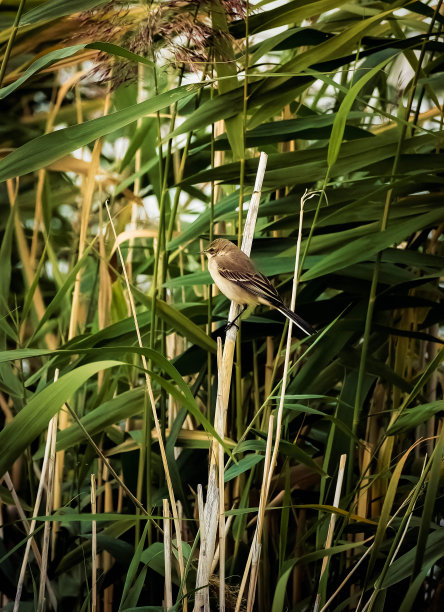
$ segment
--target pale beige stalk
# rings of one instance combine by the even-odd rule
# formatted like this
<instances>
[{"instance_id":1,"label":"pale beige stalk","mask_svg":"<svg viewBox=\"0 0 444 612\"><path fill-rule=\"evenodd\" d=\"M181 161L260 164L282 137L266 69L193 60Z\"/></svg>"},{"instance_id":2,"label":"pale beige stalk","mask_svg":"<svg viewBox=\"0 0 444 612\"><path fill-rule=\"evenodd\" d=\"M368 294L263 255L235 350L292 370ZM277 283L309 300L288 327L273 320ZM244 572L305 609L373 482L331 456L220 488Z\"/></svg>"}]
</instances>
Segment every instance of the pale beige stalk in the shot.
<instances>
[{"instance_id":1,"label":"pale beige stalk","mask_svg":"<svg viewBox=\"0 0 444 612\"><path fill-rule=\"evenodd\" d=\"M30 257L30 265L34 270L38 246L38 236L40 231L44 231L44 227L42 222L43 202L43 190L47 169L44 168L39 170L36 191L36 202L34 214L34 222L33 233L31 242ZM77 71L73 76L60 86L55 102L48 112L45 130L45 133L50 133L53 129L55 120L64 99L68 91L84 77L87 71Z\"/></svg>"},{"instance_id":2,"label":"pale beige stalk","mask_svg":"<svg viewBox=\"0 0 444 612\"><path fill-rule=\"evenodd\" d=\"M164 555L165 577L165 601L166 609L168 610L173 606L172 589L172 576L171 569L172 571L171 554L171 524L168 499L163 499L164 532Z\"/></svg>"},{"instance_id":3,"label":"pale beige stalk","mask_svg":"<svg viewBox=\"0 0 444 612\"><path fill-rule=\"evenodd\" d=\"M53 506L54 480L54 472L56 452L55 453L58 418L57 414L51 419L48 430L48 434L51 439L49 461L47 473L47 481L46 488L47 492L46 505L46 510L45 514L48 516L51 514ZM46 521L44 527L42 550L42 562L40 574L40 580L38 602L37 608L38 612L43 612L46 606L45 593L49 552L51 522ZM58 378L58 370L54 379Z\"/></svg>"},{"instance_id":4,"label":"pale beige stalk","mask_svg":"<svg viewBox=\"0 0 444 612\"><path fill-rule=\"evenodd\" d=\"M371 553L374 543L372 543L357 562L353 566L351 570L341 583L334 593L330 597L319 612L327 612L330 605L333 600L338 594L363 562L367 556ZM406 498L395 512L387 524L389 527L397 517L405 506L407 505L413 496L414 490L413 490L408 493ZM357 546L373 541L375 536L371 536L362 542L357 543ZM403 535L397 549L397 553L404 537L407 532L407 527L403 531ZM360 607L364 593L362 593L360 601L356 609ZM414 504L409 515L413 515ZM422 472L424 471L426 460L424 461ZM408 521L410 523L410 517ZM417 441L418 444L420 441Z\"/></svg>"},{"instance_id":5,"label":"pale beige stalk","mask_svg":"<svg viewBox=\"0 0 444 612\"><path fill-rule=\"evenodd\" d=\"M41 555L36 542L33 537L29 537L26 544L25 554L23 559L17 587L16 596L14 606L14 612L18 611L27 563L31 546L33 550L35 558L40 570L42 560ZM29 524L13 485L12 481L7 471L4 476L5 483L14 501L15 506L20 517L23 522L23 526L30 536L34 532L36 521L34 520ZM46 584L51 604L55 610L57 607L57 600L48 578L46 578ZM37 514L42 495L44 476L40 479L37 497L36 506L34 510L34 515ZM44 471L46 474L46 469L49 453L45 453L46 461L44 460ZM47 442L48 452L50 447Z\"/></svg>"},{"instance_id":6,"label":"pale beige stalk","mask_svg":"<svg viewBox=\"0 0 444 612\"><path fill-rule=\"evenodd\" d=\"M104 511L111 514L114 510L113 505L113 500L112 487L109 478L109 472L108 465L104 462L103 469L103 480L105 484L104 499ZM114 589L113 584L111 584L103 590L103 612L112 612L113 593ZM113 556L107 551L103 551L102 556L102 563L103 573L106 574L111 569L113 562Z\"/></svg>"},{"instance_id":7,"label":"pale beige stalk","mask_svg":"<svg viewBox=\"0 0 444 612\"><path fill-rule=\"evenodd\" d=\"M200 526L202 541L206 544L202 544L200 549L196 585L195 612L209 612L209 593L208 586L214 555L216 534L219 517L220 509L224 502L219 502L220 496L224 496L224 490L219 490L219 479L217 475L217 465L219 457L219 443L214 440L212 446L211 452L206 504L202 510ZM225 425L225 417L228 404L235 344L237 335L237 328L233 326L227 331L222 359L221 376L218 382L218 396L221 400L216 402L215 427L217 432L220 436L224 435ZM255 184L248 211L243 234L242 251L250 256L261 193L262 185L268 157L265 153L261 153L259 161ZM239 306L232 301L229 314L230 322L238 315Z\"/></svg>"},{"instance_id":8,"label":"pale beige stalk","mask_svg":"<svg viewBox=\"0 0 444 612\"><path fill-rule=\"evenodd\" d=\"M30 262L30 257L27 240L16 208L14 220L14 226L17 243L17 247L20 255L20 260L22 265L27 286L30 287L34 279L34 271ZM38 284L34 290L33 301L35 311L39 320L43 317L45 311L45 307L42 295ZM19 184L18 180L9 179L6 184L9 202L11 207L18 205L16 201L18 192ZM45 335L45 341L49 349L53 349L57 348L57 341L55 337L51 332Z\"/></svg>"},{"instance_id":9,"label":"pale beige stalk","mask_svg":"<svg viewBox=\"0 0 444 612\"><path fill-rule=\"evenodd\" d=\"M261 541L268 495L268 484L270 477L270 470L272 469L271 458L271 451L273 436L274 417L270 414L266 450L264 461L264 469L259 506L258 521L251 548L251 556L249 562L251 558L251 568L248 597L247 602L247 612L252 612L255 599L259 563L261 548Z\"/></svg>"},{"instance_id":10,"label":"pale beige stalk","mask_svg":"<svg viewBox=\"0 0 444 612\"><path fill-rule=\"evenodd\" d=\"M224 452L223 445L219 442L218 448L219 506L219 557L220 561L219 570L219 608L220 612L225 612L225 506L224 483ZM222 404L217 411L219 420L217 430L222 440L224 441L226 420L226 408ZM222 378L222 342L220 337L217 337L217 344L218 384L218 390L221 386ZM222 396L218 392L217 401L219 405L222 401Z\"/></svg>"},{"instance_id":11,"label":"pale beige stalk","mask_svg":"<svg viewBox=\"0 0 444 612\"><path fill-rule=\"evenodd\" d=\"M343 481L347 456L346 454L341 454L337 478L336 481L335 494L333 504L335 507L339 507ZM336 519L336 514L332 513L330 517L329 527L325 544L325 550L329 550L331 547ZM323 558L319 582L321 585L322 578L327 568L329 557L327 554ZM317 594L313 612L318 612L319 610L321 599L320 589Z\"/></svg>"},{"instance_id":12,"label":"pale beige stalk","mask_svg":"<svg viewBox=\"0 0 444 612\"><path fill-rule=\"evenodd\" d=\"M91 577L92 605L92 612L97 612L97 523L94 519L92 522L92 541L91 539L92 547L91 554L92 558ZM97 510L96 505L96 485L95 474L91 473L91 489L90 493L91 497L91 513L95 516Z\"/></svg>"},{"instance_id":13,"label":"pale beige stalk","mask_svg":"<svg viewBox=\"0 0 444 612\"><path fill-rule=\"evenodd\" d=\"M283 413L285 394L287 382L291 349L292 333L293 322L289 319L287 336L287 340L283 375L280 393L280 400L277 415L275 440L270 465L266 475L267 479L264 493L265 505L268 498L272 478L277 459L281 435ZM306 190L301 200L298 237L295 260L292 295L291 298L290 310L294 311L298 284L299 260L302 237L303 209L306 200L314 196L316 192L310 193ZM236 612L240 609L244 589L250 566L253 560L258 561L258 556L260 553L260 539L262 532L262 526L259 530L259 517L258 524L250 551L236 605ZM256 577L254 573L250 578L255 588L256 582ZM248 601L250 605L252 595L250 590ZM229 320L233 320L231 312Z\"/></svg>"}]
</instances>

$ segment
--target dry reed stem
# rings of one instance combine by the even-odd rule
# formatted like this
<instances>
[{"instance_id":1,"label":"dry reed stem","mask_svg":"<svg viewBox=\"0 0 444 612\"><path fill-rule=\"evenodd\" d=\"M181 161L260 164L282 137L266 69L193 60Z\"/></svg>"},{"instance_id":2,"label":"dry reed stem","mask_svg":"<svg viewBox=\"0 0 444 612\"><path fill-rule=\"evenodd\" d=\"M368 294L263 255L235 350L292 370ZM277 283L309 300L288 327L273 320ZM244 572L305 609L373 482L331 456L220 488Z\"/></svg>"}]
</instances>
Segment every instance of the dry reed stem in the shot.
<instances>
[{"instance_id":1,"label":"dry reed stem","mask_svg":"<svg viewBox=\"0 0 444 612\"><path fill-rule=\"evenodd\" d=\"M158 233L157 229L135 229L122 231L118 236L117 240L114 244L110 252L110 255L113 255L117 248L117 246L122 244L127 241L137 238L153 238L157 237Z\"/></svg>"},{"instance_id":2,"label":"dry reed stem","mask_svg":"<svg viewBox=\"0 0 444 612\"><path fill-rule=\"evenodd\" d=\"M333 600L348 581L361 564L370 553L372 549L372 546L369 547L344 579L336 590L323 606L319 612L327 612L328 607ZM374 539L374 536L371 536L365 540L361 542L357 542L356 545L357 547L362 545Z\"/></svg>"},{"instance_id":3,"label":"dry reed stem","mask_svg":"<svg viewBox=\"0 0 444 612\"><path fill-rule=\"evenodd\" d=\"M99 276L98 299L97 306L98 328L99 330L103 329L108 325L110 309L112 300L112 285L111 278L107 263L104 229L103 211L101 205L99 208L99 233L98 237L99 247ZM103 370L98 372L98 387L101 388L104 378L105 373Z\"/></svg>"},{"instance_id":4,"label":"dry reed stem","mask_svg":"<svg viewBox=\"0 0 444 612\"><path fill-rule=\"evenodd\" d=\"M43 203L43 191L47 168L39 169L36 191L36 202L34 216L34 225L30 253L30 264L33 269L35 266L35 260L37 255L38 241L38 234L44 227L42 223ZM53 129L56 116L69 89L79 81L88 71L78 71L71 78L61 85L58 91L56 100L52 107L48 112L45 133L50 133Z\"/></svg>"},{"instance_id":5,"label":"dry reed stem","mask_svg":"<svg viewBox=\"0 0 444 612\"><path fill-rule=\"evenodd\" d=\"M206 551L207 539L206 537L207 533L205 529L205 505L203 500L203 496L202 485L198 483L197 490L197 498L198 512L199 522L200 540L199 561L200 563L202 558L202 565L206 559L207 553ZM202 592L196 591L196 601L198 600L203 601L203 605L206 605L206 602L204 598L202 598Z\"/></svg>"},{"instance_id":6,"label":"dry reed stem","mask_svg":"<svg viewBox=\"0 0 444 612\"><path fill-rule=\"evenodd\" d=\"M26 545L25 553L21 568L18 582L14 607L14 612L18 611L27 562L31 545L33 550L36 561L40 570L41 566L41 555L36 542L35 541L32 536L35 528L36 521L34 520L29 524L13 485L11 478L8 472L6 472L3 478L8 489L14 501L18 513L23 523L23 528L27 531L29 536ZM55 610L57 607L57 600L48 578L46 583L51 604ZM39 486L38 496L40 491L39 506L41 499L41 494L44 488ZM38 512L36 509L34 513Z\"/></svg>"},{"instance_id":7,"label":"dry reed stem","mask_svg":"<svg viewBox=\"0 0 444 612\"><path fill-rule=\"evenodd\" d=\"M50 448L49 460L47 472L47 480L46 489L47 493L46 504L46 516L51 514L53 506L54 480L56 451L56 440L58 420L58 413L50 421L48 429L48 435L51 439ZM46 521L44 527L42 550L42 561L40 573L40 580L38 602L38 612L43 612L45 609L45 588L47 577L47 572L49 549L51 526L51 522ZM56 381L58 377L58 369L57 369L54 378Z\"/></svg>"},{"instance_id":8,"label":"dry reed stem","mask_svg":"<svg viewBox=\"0 0 444 612\"><path fill-rule=\"evenodd\" d=\"M135 154L134 163L134 171L136 175L134 182L133 193L138 197L140 193L141 181L141 177L137 175L140 172L142 156L141 146L139 146ZM147 99L147 93L144 87L144 66L140 63L137 68L138 69L137 90L137 104L141 103ZM128 276L132 283L133 271L133 258L134 236L131 236L129 240L129 246L127 258L127 264ZM135 232L137 227L138 211L138 206L136 202L132 202L131 209L130 233ZM136 133L139 131L142 125L143 118L138 118L136 125Z\"/></svg>"},{"instance_id":9,"label":"dry reed stem","mask_svg":"<svg viewBox=\"0 0 444 612\"><path fill-rule=\"evenodd\" d=\"M265 489L261 491L261 500L265 509L268 497L275 465L276 465L280 442L283 412L291 349L292 331L292 321L290 320L288 325L287 340L279 406L277 414L276 430L276 434L273 451L269 468L264 463L264 478L266 477ZM298 283L300 250L302 238L303 210L305 202L318 192L308 192L307 189L301 199L300 208L300 214L298 235L294 271L293 284L290 309L294 311L295 307ZM250 565L254 561L257 565L260 552L260 538L262 534L262 526L260 526L259 515L257 529L252 543L239 594L236 606L236 612L240 609L241 600L247 577ZM255 586L257 577L257 570L256 567L251 577L248 601L248 605L252 607L252 600L253 594L252 590ZM269 437L272 437L272 432L269 431ZM267 437L267 450L269 441Z\"/></svg>"},{"instance_id":10,"label":"dry reed stem","mask_svg":"<svg viewBox=\"0 0 444 612\"><path fill-rule=\"evenodd\" d=\"M214 123L214 127L213 138L216 139L221 136L225 133L225 124L224 120L219 120ZM214 150L214 159L213 166L216 167L223 166L225 162L225 151L221 150ZM217 202L223 194L223 186L219 183L214 184L214 202ZM221 223L224 224L223 220Z\"/></svg>"},{"instance_id":11,"label":"dry reed stem","mask_svg":"<svg viewBox=\"0 0 444 612\"><path fill-rule=\"evenodd\" d=\"M46 584L51 603L54 609L57 610L57 602L56 598L46 574L47 558L48 548L45 555L45 544L49 546L49 535L50 523L45 523L44 542L44 558L42 562L42 557L32 536L35 530L36 520L33 519L28 531L29 538L27 542L20 572L15 599L13 612L18 612L25 575L26 567L29 557L30 547L32 546L39 566L41 578L40 591L44 588L43 580ZM34 515L37 515L40 505L43 493L43 489L46 488L47 494L47 514L48 512L48 503L51 497L50 480L54 480L53 479L55 444L55 433L57 430L57 415L51 419L49 424L44 456L34 510ZM56 370L54 380L58 380L58 370ZM48 482L46 485L45 480L48 472ZM25 527L28 528L27 521Z\"/></svg>"},{"instance_id":12,"label":"dry reed stem","mask_svg":"<svg viewBox=\"0 0 444 612\"><path fill-rule=\"evenodd\" d=\"M265 378L264 395L266 399L271 393L273 377L273 369L274 355L273 338L267 335L266 342L266 355L265 374Z\"/></svg>"},{"instance_id":13,"label":"dry reed stem","mask_svg":"<svg viewBox=\"0 0 444 612\"><path fill-rule=\"evenodd\" d=\"M219 544L216 548L215 554L212 562L210 574L214 573L219 563L220 555L220 551ZM225 534L229 532L232 523L234 518L234 515L229 515L226 521L225 520L224 531ZM236 508L233 504L232 509Z\"/></svg>"},{"instance_id":14,"label":"dry reed stem","mask_svg":"<svg viewBox=\"0 0 444 612\"><path fill-rule=\"evenodd\" d=\"M105 482L104 503L104 509L105 513L111 513L114 511L113 504L113 497L111 484L109 480L109 471L108 467L105 463L103 466L103 481ZM112 612L113 591L114 592L113 584L111 584L104 589L103 594L103 612ZM103 551L102 556L102 566L104 575L111 569L113 561L113 556L107 551Z\"/></svg>"},{"instance_id":15,"label":"dry reed stem","mask_svg":"<svg viewBox=\"0 0 444 612\"><path fill-rule=\"evenodd\" d=\"M204 522L200 522L201 538L204 534L205 546L201 546L196 581L196 593L194 609L196 612L209 611L209 593L208 586L211 568L214 557L216 533L219 520L220 509L224 502L219 500L219 496L224 496L224 489L219 490L219 480L216 476L217 466L219 462L219 442L214 439L210 453L210 463L206 503L204 507ZM237 326L232 326L227 332L218 381L218 388L215 418L215 429L222 438L225 428L225 417L228 405L235 345L237 334ZM268 156L262 152L260 156L254 189L250 202L244 229L241 250L250 256L262 187ZM232 302L229 313L229 322L237 316L239 306Z\"/></svg>"},{"instance_id":16,"label":"dry reed stem","mask_svg":"<svg viewBox=\"0 0 444 612\"><path fill-rule=\"evenodd\" d=\"M27 240L17 211L16 209L14 219L14 227L17 243L17 247L19 252L26 283L30 288L34 278L34 272L30 262L30 257ZM33 303L37 316L39 320L43 317L46 307L38 284L35 288L33 296ZM8 196L11 208L16 206L16 201L19 185L19 181L15 180L15 186L13 179L6 180ZM53 333L45 333L45 341L49 349L56 349L58 345L56 338Z\"/></svg>"},{"instance_id":17,"label":"dry reed stem","mask_svg":"<svg viewBox=\"0 0 444 612\"><path fill-rule=\"evenodd\" d=\"M0 409L3 411L5 419L5 424L8 423L14 418L13 415L11 408L6 400L2 394L0 392Z\"/></svg>"},{"instance_id":18,"label":"dry reed stem","mask_svg":"<svg viewBox=\"0 0 444 612\"><path fill-rule=\"evenodd\" d=\"M91 578L92 602L92 612L96 612L97 608L97 523L94 519L92 522L92 544L91 553L92 557ZM97 510L96 503L96 487L95 474L91 473L91 512L94 516Z\"/></svg>"},{"instance_id":19,"label":"dry reed stem","mask_svg":"<svg viewBox=\"0 0 444 612\"><path fill-rule=\"evenodd\" d=\"M251 568L248 597L247 602L247 612L252 612L255 599L256 588L258 573L258 567L261 549L261 541L265 515L265 511L268 497L268 484L270 475L269 473L272 467L271 462L272 458L271 453L273 434L274 416L270 414L266 449L264 461L264 467L263 478L261 488L258 516L258 521L251 548ZM240 591L237 603L240 605L242 596ZM244 573L248 577L248 563Z\"/></svg>"},{"instance_id":20,"label":"dry reed stem","mask_svg":"<svg viewBox=\"0 0 444 612\"><path fill-rule=\"evenodd\" d=\"M218 479L216 475L216 468L214 464L210 470L207 492L206 503L203 504L202 488L200 488L200 494L202 498L202 510L199 506L200 528L202 545L199 551L199 558L196 585L197 590L195 599L194 610L201 612L209 612L209 574L214 556L215 543L217 530L219 522L219 509L220 505L219 500Z\"/></svg>"},{"instance_id":21,"label":"dry reed stem","mask_svg":"<svg viewBox=\"0 0 444 612\"><path fill-rule=\"evenodd\" d=\"M172 568L171 557L171 529L169 505L168 499L163 499L164 532L164 554L165 576L165 601L166 609L168 610L173 606L172 589L172 576L171 572Z\"/></svg>"},{"instance_id":22,"label":"dry reed stem","mask_svg":"<svg viewBox=\"0 0 444 612\"><path fill-rule=\"evenodd\" d=\"M409 526L413 515L417 499L414 501L404 528L395 551L394 551L389 563L389 567L393 564L400 550L408 531ZM367 603L362 610L362 612L366 612L374 601L377 593L378 592L375 583L373 592ZM406 504L413 495L414 490L412 490L388 523L388 527L395 517ZM426 468L427 460L427 455L424 458L420 479L423 475ZM362 593L357 609L360 607L363 599L364 593ZM426 439L427 447L431 440Z\"/></svg>"},{"instance_id":23,"label":"dry reed stem","mask_svg":"<svg viewBox=\"0 0 444 612\"><path fill-rule=\"evenodd\" d=\"M341 454L337 478L333 506L335 507L339 507L343 481L347 456L346 454ZM336 514L332 513L330 517L329 525L325 547L326 550L330 549L331 547L336 519ZM327 568L329 558L326 554L323 559L319 581L319 585L320 585L324 574ZM313 612L318 612L320 604L321 598L320 586L317 594Z\"/></svg>"},{"instance_id":24,"label":"dry reed stem","mask_svg":"<svg viewBox=\"0 0 444 612\"><path fill-rule=\"evenodd\" d=\"M269 491L271 483L271 479L273 474L277 459L281 434L283 411L287 381L291 348L293 322L290 320L288 323L287 339L280 399L277 415L276 430L276 435L268 481L267 486L267 496ZM290 305L290 310L294 311L295 307L299 276L299 262L302 237L303 216L304 206L305 202L319 192L309 192L306 190L300 201L300 213L298 233L293 282L292 293Z\"/></svg>"},{"instance_id":25,"label":"dry reed stem","mask_svg":"<svg viewBox=\"0 0 444 612\"><path fill-rule=\"evenodd\" d=\"M258 529L257 525L255 531L250 549L241 583L239 588L235 611L235 612L239 612L242 603L242 599L249 573L251 564L253 559L253 555L259 543L257 539ZM260 505L263 503L264 497L263 493L264 491L264 485L267 481L268 477L270 454L272 435L274 419L273 415L270 415L269 422L269 434L272 434L267 437L266 456L264 459L264 466L263 481L261 487ZM258 512L258 524L261 513L261 505Z\"/></svg>"},{"instance_id":26,"label":"dry reed stem","mask_svg":"<svg viewBox=\"0 0 444 612\"><path fill-rule=\"evenodd\" d=\"M182 544L180 525L177 515L177 507L171 477L169 471L161 429L159 420L157 415L155 401L150 378L148 374L148 365L145 356L141 355L142 364L144 369L145 380L152 411L155 427L158 438L159 447L169 495L173 516L177 541L180 578L182 580L184 576L184 568ZM117 248L125 280L129 300L139 347L143 349L143 346L134 302L123 256L119 245ZM109 201L107 198L105 205L110 222L114 239L117 240L117 235L110 211L109 206ZM184 603L184 609L186 610L187 604L185 598ZM187 592L184 586L184 594Z\"/></svg>"},{"instance_id":27,"label":"dry reed stem","mask_svg":"<svg viewBox=\"0 0 444 612\"><path fill-rule=\"evenodd\" d=\"M373 542L343 580L334 593L330 597L319 612L327 612L327 610L333 600L338 594L349 580L367 556L371 553L374 544ZM401 511L409 502L413 494L413 490L408 493L408 494L405 500L400 505L388 522L386 527L389 527ZM371 536L362 542L357 542L355 546L360 546L375 539L375 536ZM362 599L363 593L361 599L356 609L358 610ZM425 468L425 462L421 474L422 474ZM411 511L411 515L413 513L414 506ZM422 443L421 439L417 444Z\"/></svg>"},{"instance_id":28,"label":"dry reed stem","mask_svg":"<svg viewBox=\"0 0 444 612\"><path fill-rule=\"evenodd\" d=\"M95 143L91 157L90 170L86 179L82 204L80 219L80 228L78 252L78 262L84 254L86 240L87 230L89 226L90 218L90 213L95 186L95 179L99 169L102 140L98 139ZM68 340L75 336L78 319L78 314L80 303L80 285L83 272L79 270L76 276L72 301L70 322L69 327ZM103 116L106 116L110 105L110 97L108 93L106 100Z\"/></svg>"},{"instance_id":29,"label":"dry reed stem","mask_svg":"<svg viewBox=\"0 0 444 612\"><path fill-rule=\"evenodd\" d=\"M219 558L220 562L219 569L219 611L225 612L225 507L224 484L224 451L222 443L218 443L218 448L219 506ZM218 336L217 341L218 388L217 403L220 407L217 411L219 421L217 429L223 443L224 440L226 417L223 405L221 405L222 397L219 391L222 381L222 340Z\"/></svg>"}]
</instances>

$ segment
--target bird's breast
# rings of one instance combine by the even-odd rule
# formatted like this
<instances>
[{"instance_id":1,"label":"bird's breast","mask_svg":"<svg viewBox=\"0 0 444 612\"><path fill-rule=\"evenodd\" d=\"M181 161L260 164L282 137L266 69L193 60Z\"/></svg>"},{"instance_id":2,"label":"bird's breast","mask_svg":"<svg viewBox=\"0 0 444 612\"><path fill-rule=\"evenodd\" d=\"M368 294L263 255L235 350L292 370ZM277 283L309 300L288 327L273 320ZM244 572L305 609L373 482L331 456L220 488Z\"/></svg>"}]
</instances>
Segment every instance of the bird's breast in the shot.
<instances>
[{"instance_id":1,"label":"bird's breast","mask_svg":"<svg viewBox=\"0 0 444 612\"><path fill-rule=\"evenodd\" d=\"M213 258L208 261L208 268L214 282L222 293L230 300L239 304L258 304L257 298L234 281L229 280L225 278L219 273L217 263Z\"/></svg>"}]
</instances>

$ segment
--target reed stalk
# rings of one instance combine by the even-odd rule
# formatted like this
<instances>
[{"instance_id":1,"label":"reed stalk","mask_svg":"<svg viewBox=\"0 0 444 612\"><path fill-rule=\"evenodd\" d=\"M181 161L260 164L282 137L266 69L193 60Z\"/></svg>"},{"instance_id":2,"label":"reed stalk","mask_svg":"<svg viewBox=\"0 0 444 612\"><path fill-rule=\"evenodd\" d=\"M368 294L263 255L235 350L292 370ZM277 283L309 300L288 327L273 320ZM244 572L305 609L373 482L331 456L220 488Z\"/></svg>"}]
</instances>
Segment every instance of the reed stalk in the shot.
<instances>
[{"instance_id":1,"label":"reed stalk","mask_svg":"<svg viewBox=\"0 0 444 612\"><path fill-rule=\"evenodd\" d=\"M92 612L97 612L97 523L94 519L92 522L91 541L92 545L91 552L91 591L92 595L91 600L91 606ZM91 512L94 516L97 512L96 499L96 483L95 474L91 473Z\"/></svg>"},{"instance_id":2,"label":"reed stalk","mask_svg":"<svg viewBox=\"0 0 444 612\"><path fill-rule=\"evenodd\" d=\"M264 468L259 507L257 525L251 548L251 557L249 557L251 567L249 587L247 602L247 612L252 612L255 600L258 575L258 567L260 558L262 543L262 533L264 528L265 512L267 503L269 488L269 484L271 477L270 471L272 468L272 446L273 438L274 416L270 415L268 428L267 443L264 460ZM239 591L237 610L242 596L242 590ZM248 575L248 562L247 564L244 575Z\"/></svg>"},{"instance_id":3,"label":"reed stalk","mask_svg":"<svg viewBox=\"0 0 444 612\"><path fill-rule=\"evenodd\" d=\"M47 495L46 504L46 516L51 514L53 507L54 479L56 452L56 441L58 418L57 413L51 420L48 429L48 436L51 438L49 460L47 473L46 486ZM38 612L44 612L46 603L45 596L45 590L47 578L47 569L48 565L51 523L46 521L43 533L42 556L42 562L40 570L40 580L37 609Z\"/></svg>"},{"instance_id":4,"label":"reed stalk","mask_svg":"<svg viewBox=\"0 0 444 612\"><path fill-rule=\"evenodd\" d=\"M341 455L336 483L334 499L333 504L335 507L339 507L344 476L345 466L347 455ZM329 560L329 558L326 554L323 559L322 564L319 581L319 585L314 607L314 612L318 612L321 604L323 578L326 573ZM336 520L336 514L331 514L327 536L325 544L325 549L328 550L331 548Z\"/></svg>"},{"instance_id":5,"label":"reed stalk","mask_svg":"<svg viewBox=\"0 0 444 612\"><path fill-rule=\"evenodd\" d=\"M25 573L31 547L40 570L42 566L42 558L36 542L33 536L35 529L36 520L34 519L29 524L8 472L6 472L3 478L8 489L13 499L19 515L24 527L28 533L28 537L19 577L13 611L18 612ZM48 577L46 577L46 586L52 607L55 609L57 606L57 600ZM40 504L43 489L44 475L48 464L49 450L46 455L46 463L42 472L43 475L40 480L39 490L37 494L38 504ZM38 507L34 509L34 514L38 512ZM50 445L47 443L48 450Z\"/></svg>"},{"instance_id":6,"label":"reed stalk","mask_svg":"<svg viewBox=\"0 0 444 612\"><path fill-rule=\"evenodd\" d=\"M266 479L263 491L261 488L261 499L265 500L260 508L265 508L271 485L271 481L277 460L281 435L282 420L286 387L288 374L291 349L292 333L292 321L288 322L287 341L284 364L284 368L280 394L280 400L277 414L275 439L270 462L264 466L264 474L266 474ZM259 560L263 518L259 515L258 524L250 551L249 559L247 563L236 606L236 612L240 609L241 601L243 590L242 584L245 585L249 569L251 563L252 569L250 580L250 588L248 598L247 609L251 611L254 601L254 596L257 578L257 565ZM294 311L295 307L299 273L299 259L302 236L303 212L305 202L316 194L314 192L310 193L306 191L301 199L298 237L295 260L292 295L291 300L290 309ZM270 421L269 423L269 433L267 439L267 445L272 436L272 430L270 433Z\"/></svg>"},{"instance_id":7,"label":"reed stalk","mask_svg":"<svg viewBox=\"0 0 444 612\"><path fill-rule=\"evenodd\" d=\"M218 458L217 462L218 472L219 504L219 600L219 611L225 612L225 540L226 536L225 525L225 504L224 481L224 451L223 444L219 442L218 447ZM218 425L216 429L221 437L222 443L224 440L227 416L226 411L221 404L222 400L222 394L218 393L216 401L218 406L216 410L219 421ZM218 389L221 389L222 377L222 340L218 336L217 343L218 384ZM213 570L211 566L210 573Z\"/></svg>"},{"instance_id":8,"label":"reed stalk","mask_svg":"<svg viewBox=\"0 0 444 612\"><path fill-rule=\"evenodd\" d=\"M165 606L167 611L173 606L172 587L172 577L171 570L172 572L171 553L171 524L169 507L169 503L167 499L163 499L164 534L164 547L165 581Z\"/></svg>"},{"instance_id":9,"label":"reed stalk","mask_svg":"<svg viewBox=\"0 0 444 612\"><path fill-rule=\"evenodd\" d=\"M210 454L210 463L206 503L202 515L204 521L200 523L201 537L205 543L201 548L199 556L196 584L195 612L209 612L209 597L208 584L214 553L219 510L223 503L217 500L224 496L224 490L218 490L218 478L216 477L217 463L219 456L217 441L213 441L213 445ZM217 396L221 399L216 403L215 428L219 436L223 436L225 427L224 418L228 405L234 354L237 332L236 326L232 326L227 332L223 352ZM258 167L254 189L250 203L244 228L242 247L243 252L250 256L262 186L268 156L262 152L259 159ZM238 314L238 305L231 303L228 320L232 321Z\"/></svg>"}]
</instances>

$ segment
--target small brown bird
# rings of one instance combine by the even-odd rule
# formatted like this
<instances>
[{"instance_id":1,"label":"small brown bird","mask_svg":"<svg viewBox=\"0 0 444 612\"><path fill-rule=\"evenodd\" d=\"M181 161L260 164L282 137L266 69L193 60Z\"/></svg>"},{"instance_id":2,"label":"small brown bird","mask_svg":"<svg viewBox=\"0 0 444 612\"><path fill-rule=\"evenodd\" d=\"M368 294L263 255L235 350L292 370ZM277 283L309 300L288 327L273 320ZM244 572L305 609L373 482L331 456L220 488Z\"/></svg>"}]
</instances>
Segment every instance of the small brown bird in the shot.
<instances>
[{"instance_id":1,"label":"small brown bird","mask_svg":"<svg viewBox=\"0 0 444 612\"><path fill-rule=\"evenodd\" d=\"M245 307L233 321L228 323L227 328L231 327L235 322L248 307L253 305L264 304L277 309L307 335L313 334L314 330L310 325L295 313L286 307L276 290L267 277L257 270L250 258L231 242L226 239L215 239L204 251L208 259L208 268L213 280L221 292L230 300Z\"/></svg>"}]
</instances>

